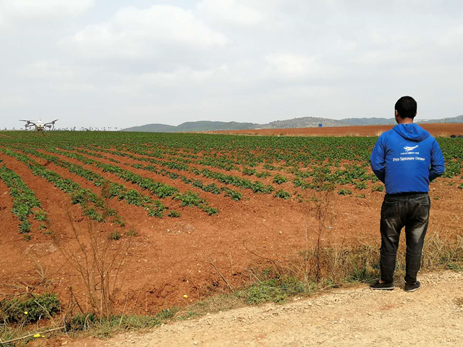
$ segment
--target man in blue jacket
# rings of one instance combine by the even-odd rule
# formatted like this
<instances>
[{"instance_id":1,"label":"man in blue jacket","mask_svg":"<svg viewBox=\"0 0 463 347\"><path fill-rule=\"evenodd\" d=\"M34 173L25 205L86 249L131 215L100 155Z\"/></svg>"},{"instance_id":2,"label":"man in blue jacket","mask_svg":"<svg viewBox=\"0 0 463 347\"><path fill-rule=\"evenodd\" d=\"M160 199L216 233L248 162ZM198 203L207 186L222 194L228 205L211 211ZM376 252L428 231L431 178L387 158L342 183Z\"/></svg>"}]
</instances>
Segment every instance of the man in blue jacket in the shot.
<instances>
[{"instance_id":1,"label":"man in blue jacket","mask_svg":"<svg viewBox=\"0 0 463 347\"><path fill-rule=\"evenodd\" d=\"M411 96L404 96L398 100L395 106L395 118L398 125L380 136L371 155L371 167L376 176L385 184L386 193L381 210L381 220L380 224L381 238L380 265L381 279L369 288L380 290L393 290L393 276L401 229L405 226L406 240L406 262L405 291L414 291L420 288L420 284L417 280L417 274L420 269L423 245L429 221L430 201L428 194L430 181L443 174L445 170L443 155L436 140L426 131L413 122L417 109L417 102Z\"/></svg>"}]
</instances>

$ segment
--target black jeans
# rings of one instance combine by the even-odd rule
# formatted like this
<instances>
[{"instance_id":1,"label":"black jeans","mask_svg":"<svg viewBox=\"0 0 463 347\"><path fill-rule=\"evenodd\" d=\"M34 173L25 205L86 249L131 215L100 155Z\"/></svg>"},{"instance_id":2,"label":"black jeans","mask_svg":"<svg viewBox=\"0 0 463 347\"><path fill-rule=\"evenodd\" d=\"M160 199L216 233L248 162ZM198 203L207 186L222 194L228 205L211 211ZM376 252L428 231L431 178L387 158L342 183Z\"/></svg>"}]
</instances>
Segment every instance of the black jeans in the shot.
<instances>
[{"instance_id":1,"label":"black jeans","mask_svg":"<svg viewBox=\"0 0 463 347\"><path fill-rule=\"evenodd\" d=\"M380 264L381 274L381 279L388 283L393 282L393 276L396 262L396 258L399 242L400 233L403 227L405 227L406 239L406 272L405 281L408 283L415 283L417 275L421 265L422 250L429 221L430 201L428 193L405 193L403 194L386 194L382 205L381 214L381 223L380 227L382 240Z\"/></svg>"}]
</instances>

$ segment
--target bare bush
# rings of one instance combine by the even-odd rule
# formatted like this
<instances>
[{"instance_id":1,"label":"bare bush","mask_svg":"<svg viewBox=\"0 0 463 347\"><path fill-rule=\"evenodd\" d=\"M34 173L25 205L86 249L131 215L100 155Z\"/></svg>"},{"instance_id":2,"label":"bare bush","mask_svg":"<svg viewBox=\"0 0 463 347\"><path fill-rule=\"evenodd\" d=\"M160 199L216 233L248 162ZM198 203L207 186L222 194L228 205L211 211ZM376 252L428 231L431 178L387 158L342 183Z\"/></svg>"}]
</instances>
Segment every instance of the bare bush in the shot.
<instances>
[{"instance_id":1,"label":"bare bush","mask_svg":"<svg viewBox=\"0 0 463 347\"><path fill-rule=\"evenodd\" d=\"M70 211L66 214L73 230L72 238L73 242L65 245L54 235L53 239L60 252L61 252L70 266L76 270L84 287L88 305L85 309L75 296L72 287L70 287L71 295L82 314L90 313L101 319L101 318L109 319L114 313L114 306L117 294L120 292L123 280L120 276L122 266L125 260L130 241L124 240L117 243L113 242L102 236L95 230L94 224L90 221L87 223L86 232L82 233L77 229L74 223ZM78 248L74 252L74 246Z\"/></svg>"}]
</instances>

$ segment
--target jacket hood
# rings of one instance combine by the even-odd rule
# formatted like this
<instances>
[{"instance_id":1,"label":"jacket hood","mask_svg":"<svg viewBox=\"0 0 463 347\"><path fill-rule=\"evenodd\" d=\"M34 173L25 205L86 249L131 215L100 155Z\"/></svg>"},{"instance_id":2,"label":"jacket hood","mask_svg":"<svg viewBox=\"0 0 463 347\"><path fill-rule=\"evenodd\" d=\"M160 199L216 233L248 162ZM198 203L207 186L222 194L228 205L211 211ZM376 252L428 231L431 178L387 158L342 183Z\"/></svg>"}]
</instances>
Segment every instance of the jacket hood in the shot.
<instances>
[{"instance_id":1,"label":"jacket hood","mask_svg":"<svg viewBox=\"0 0 463 347\"><path fill-rule=\"evenodd\" d=\"M430 136L429 132L428 132L416 124L415 123L412 123L408 124L399 124L394 127L393 130L399 134L399 135L408 140L419 142L429 137Z\"/></svg>"}]
</instances>

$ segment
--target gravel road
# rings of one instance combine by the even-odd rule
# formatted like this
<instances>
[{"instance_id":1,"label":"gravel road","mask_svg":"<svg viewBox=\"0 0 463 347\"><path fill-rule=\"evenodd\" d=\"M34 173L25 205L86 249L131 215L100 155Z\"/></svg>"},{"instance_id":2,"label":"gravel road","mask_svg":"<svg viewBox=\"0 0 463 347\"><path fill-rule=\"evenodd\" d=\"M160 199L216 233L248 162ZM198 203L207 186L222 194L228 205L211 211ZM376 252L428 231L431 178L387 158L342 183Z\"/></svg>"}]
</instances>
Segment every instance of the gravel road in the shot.
<instances>
[{"instance_id":1,"label":"gravel road","mask_svg":"<svg viewBox=\"0 0 463 347\"><path fill-rule=\"evenodd\" d=\"M349 289L339 289L310 298L296 300L284 305L269 304L257 307L248 307L215 314L209 314L201 318L166 325L143 334L132 332L119 335L109 340L88 339L77 341L66 341L67 346L147 346L289 346L293 347L308 346L463 346L463 273L443 272L421 275L422 289L412 293L406 293L400 286L389 292L372 291L366 286Z\"/></svg>"}]
</instances>

